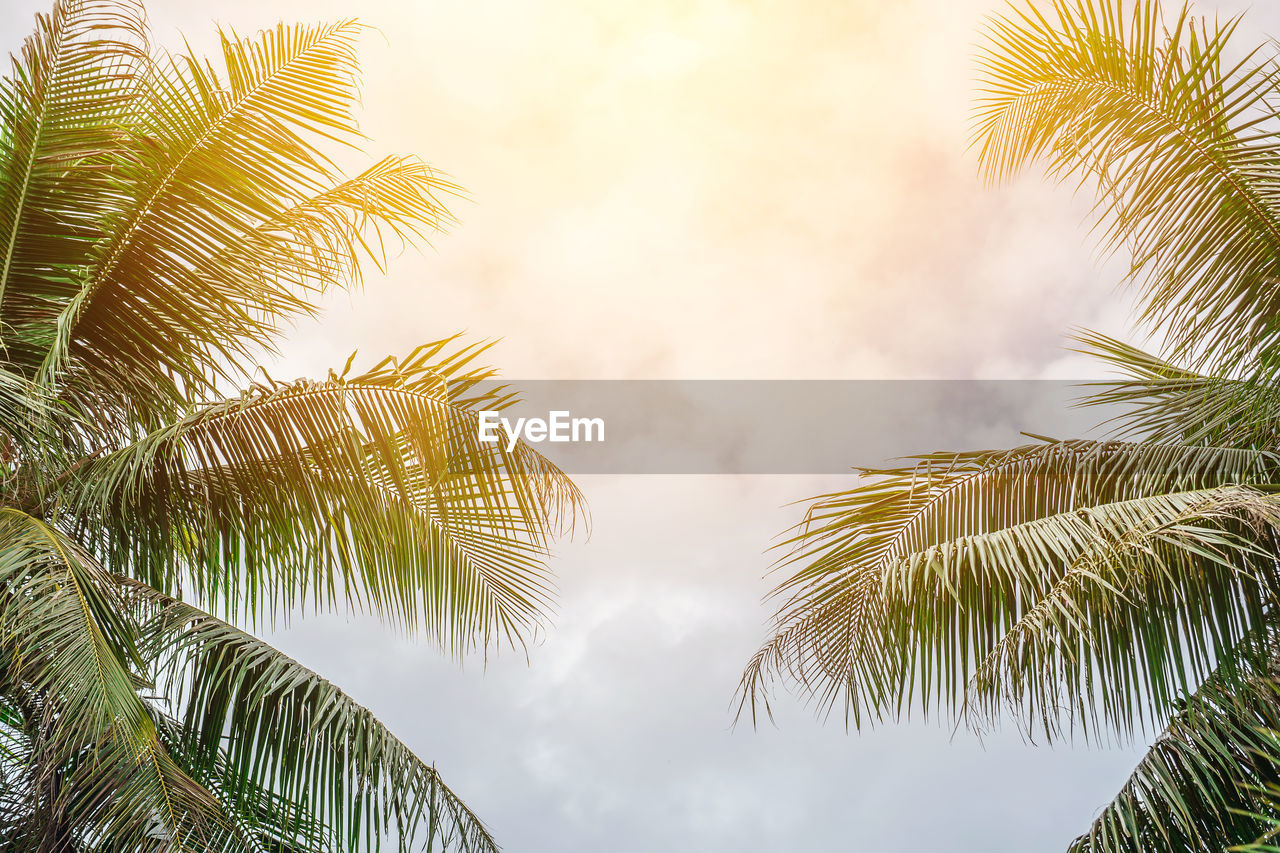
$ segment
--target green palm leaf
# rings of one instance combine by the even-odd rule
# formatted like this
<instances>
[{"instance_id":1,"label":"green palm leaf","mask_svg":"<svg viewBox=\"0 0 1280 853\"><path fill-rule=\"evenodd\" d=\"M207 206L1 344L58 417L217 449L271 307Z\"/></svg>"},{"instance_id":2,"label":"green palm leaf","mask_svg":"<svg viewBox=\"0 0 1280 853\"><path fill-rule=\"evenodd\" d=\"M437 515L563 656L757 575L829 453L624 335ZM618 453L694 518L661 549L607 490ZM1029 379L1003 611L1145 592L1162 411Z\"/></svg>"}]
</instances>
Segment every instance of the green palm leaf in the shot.
<instances>
[{"instance_id":1,"label":"green palm leaf","mask_svg":"<svg viewBox=\"0 0 1280 853\"><path fill-rule=\"evenodd\" d=\"M158 832L173 842L173 849L199 851L206 836L222 823L218 802L174 764L159 742L152 720L137 693L140 656L125 615L126 603L113 580L64 535L36 519L10 509L0 510L0 634L4 639L2 679L30 736L28 761L35 766L35 803L23 803L27 823L41 821L43 835L71 839L100 832L130 846L146 846ZM7 813L0 822L20 825L25 821Z\"/></svg>"},{"instance_id":2,"label":"green palm leaf","mask_svg":"<svg viewBox=\"0 0 1280 853\"><path fill-rule=\"evenodd\" d=\"M1132 275L1144 289L1143 318L1167 335L1173 352L1197 363L1243 364L1275 345L1279 329L1274 288L1280 255L1280 190L1273 173L1279 149L1268 99L1276 83L1276 65L1259 51L1229 61L1236 21L1216 25L1192 17L1187 6L1167 18L1156 2L1115 3L1054 1L1047 13L1020 7L991 20L990 45L979 57L981 95L975 111L975 139L984 173L1002 179L1042 157L1050 174L1060 179L1095 180L1098 191L1097 215L1108 249L1125 248L1132 257Z\"/></svg>"},{"instance_id":3,"label":"green palm leaf","mask_svg":"<svg viewBox=\"0 0 1280 853\"><path fill-rule=\"evenodd\" d=\"M378 850L387 845L493 850L488 832L433 771L339 690L197 604L252 624L318 608L363 607L431 637L456 654L526 640L551 607L550 543L579 517L582 495L561 472L525 445L511 450L477 441L477 411L507 407L515 397L474 361L485 347L437 341L353 376L349 368L318 381L248 383L294 317L315 313L318 293L358 283L364 262L380 266L400 247L420 243L453 221L441 200L461 190L415 157L385 157L350 177L334 161L362 142L352 111L357 97L356 22L280 27L245 38L223 30L220 62L151 51L140 8L129 2L67 0L54 4L0 86L0 845L41 850L253 853Z\"/></svg>"},{"instance_id":4,"label":"green palm leaf","mask_svg":"<svg viewBox=\"0 0 1280 853\"><path fill-rule=\"evenodd\" d=\"M137 75L147 67L146 36L140 7L132 3L71 2L56 2L50 15L38 17L36 29L0 86L0 161L4 170L0 190L0 322L4 323L7 360L30 367L39 347L28 325L74 293L96 240L103 236L100 218L111 210L115 194L113 179L107 166L109 153L120 148L120 129L137 95Z\"/></svg>"},{"instance_id":5,"label":"green palm leaf","mask_svg":"<svg viewBox=\"0 0 1280 853\"><path fill-rule=\"evenodd\" d=\"M1264 836L1275 813L1267 788L1280 783L1275 739L1268 734L1280 725L1280 690L1275 679L1278 660L1275 627L1271 623L1247 637L1193 695L1189 696L1114 799L1070 849L1074 853L1115 853L1156 849L1202 853L1221 851L1241 840Z\"/></svg>"},{"instance_id":6,"label":"green palm leaf","mask_svg":"<svg viewBox=\"0 0 1280 853\"><path fill-rule=\"evenodd\" d=\"M299 813L287 828L296 830L311 820L328 829L343 850L374 845L379 835L396 829L401 850L411 850L416 843L439 844L445 849L498 850L483 825L442 782L434 768L422 762L367 711L335 686L263 642L225 622L141 584L126 582L161 680L182 700L182 727L170 733L198 767L224 766L217 790L232 801L254 801L274 791L288 803L306 803L310 814Z\"/></svg>"},{"instance_id":7,"label":"green palm leaf","mask_svg":"<svg viewBox=\"0 0 1280 853\"><path fill-rule=\"evenodd\" d=\"M162 590L181 590L253 617L282 615L295 606L365 605L411 629L422 628L456 651L500 637L516 641L550 603L544 565L550 535L581 510L581 494L561 472L523 444L515 452L477 441L477 410L506 406L510 400L500 386L477 386L492 374L470 366L483 347L452 348L446 340L422 348L403 361L388 361L361 375L264 387L200 410L118 452L92 459L68 485L65 500L81 509L86 539L101 536L95 547L111 564L131 567L131 573Z\"/></svg>"},{"instance_id":8,"label":"green palm leaf","mask_svg":"<svg viewBox=\"0 0 1280 853\"><path fill-rule=\"evenodd\" d=\"M1130 735L1135 727L1163 730L1134 775L1073 849L1080 851L1220 850L1275 833L1277 779L1274 613L1279 603L1280 403L1276 391L1280 321L1275 282L1280 279L1280 126L1272 101L1280 70L1270 52L1241 52L1233 43L1238 20L1219 23L1194 17L1186 4L1167 17L1154 0L1052 0L1046 5L1020 4L991 19L978 63L981 93L974 115L974 140L985 176L1000 181L1038 162L1052 178L1093 186L1103 249L1128 253L1145 324L1158 335L1159 355L1089 332L1082 347L1119 370L1122 378L1089 384L1084 404L1121 410L1110 426L1127 441L1057 442L986 453L934 453L891 468L864 471L865 485L817 498L788 541L774 632L743 673L740 713L768 707L768 685L782 677L828 708L842 704L854 724L902 715L919 706L979 727L1009 716L1046 737Z\"/></svg>"},{"instance_id":9,"label":"green palm leaf","mask_svg":"<svg viewBox=\"0 0 1280 853\"><path fill-rule=\"evenodd\" d=\"M153 62L141 76L124 123L129 133L109 155L118 207L101 215L107 229L78 288L64 301L52 301L33 332L46 344L37 367L40 380L69 386L89 405L102 409L116 397L145 397L152 405L181 406L185 389L212 389L219 378L248 371L257 348L273 344L288 317L311 310L305 298L318 287L346 283L357 273L356 249L382 252L382 226L401 238L416 238L449 220L437 196L455 189L431 170L407 158L385 159L354 180L343 179L323 149L358 141L350 111L356 95L354 42L361 28L352 21L316 27L280 27L250 40L223 33L225 78L194 57L177 56Z\"/></svg>"},{"instance_id":10,"label":"green palm leaf","mask_svg":"<svg viewBox=\"0 0 1280 853\"><path fill-rule=\"evenodd\" d=\"M1081 404L1121 410L1108 423L1117 434L1149 441L1273 448L1280 433L1280 394L1273 383L1259 378L1235 378L1201 373L1183 368L1127 344L1095 333L1081 335L1082 350L1115 367L1125 378L1083 383L1088 392Z\"/></svg>"},{"instance_id":11,"label":"green palm leaf","mask_svg":"<svg viewBox=\"0 0 1280 853\"><path fill-rule=\"evenodd\" d=\"M1031 445L1009 451L933 454L898 468L865 470L872 481L856 489L819 498L784 546L793 549L783 563L800 568L775 591L780 600L774 636L749 664L740 690L744 706L767 700L764 688L770 675L787 675L825 705L843 702L854 721L904 713L911 702L971 711L969 682L1010 631L1027 629L1024 618L1068 615L1059 608L1043 611L1064 595L1063 583L1074 590L1061 605L1083 607L1071 624L1049 619L1052 642L1032 656L1030 646L1017 646L1028 668L1041 667L1040 694L1016 693L1031 704L1022 710L1052 733L1063 709L1054 699L1061 679L1089 691L1099 670L1127 679L1104 715L1114 727L1159 718L1160 701L1210 665L1215 648L1230 647L1266 597L1251 564L1231 565L1222 550L1245 541L1237 525L1269 524L1275 502L1254 487L1273 482L1280 457L1253 449L1112 442L1068 441ZM1105 658L1069 654L1083 628L1104 630L1094 619L1120 619L1105 630L1133 638L1149 663L1136 682L1122 668L1134 646L1112 649ZM1159 584L1147 590L1146 610L1122 604L1120 581L1087 569L1101 554L1117 561L1115 570ZM1167 617L1193 595L1198 612L1212 616L1207 629L1185 633ZM1158 543L1141 538L1154 536L1173 567L1156 574L1135 568ZM982 694L993 699L1000 693L989 683ZM1128 551L1123 544L1136 536L1141 545Z\"/></svg>"}]
</instances>

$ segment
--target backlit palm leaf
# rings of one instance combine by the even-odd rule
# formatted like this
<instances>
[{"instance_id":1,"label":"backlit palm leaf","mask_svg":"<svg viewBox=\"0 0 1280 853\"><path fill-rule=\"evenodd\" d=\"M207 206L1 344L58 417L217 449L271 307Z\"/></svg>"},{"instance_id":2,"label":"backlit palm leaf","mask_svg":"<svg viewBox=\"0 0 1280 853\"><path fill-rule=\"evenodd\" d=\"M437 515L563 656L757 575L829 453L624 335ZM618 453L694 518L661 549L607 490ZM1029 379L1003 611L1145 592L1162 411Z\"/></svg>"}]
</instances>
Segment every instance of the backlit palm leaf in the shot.
<instances>
[{"instance_id":1,"label":"backlit palm leaf","mask_svg":"<svg viewBox=\"0 0 1280 853\"><path fill-rule=\"evenodd\" d=\"M382 265L394 249L421 241L452 221L441 200L459 189L415 157L384 157L351 177L336 165L362 143L352 112L357 96L356 22L278 27L246 38L224 30L219 61L153 51L136 4L63 0L39 24L0 85L0 842L48 851L259 853L376 850L385 844L490 851L489 833L428 767L334 686L195 604L256 624L317 608L364 607L427 634L455 653L526 640L550 608L549 544L581 510L581 495L562 473L523 444L512 451L477 441L477 411L504 408L515 397L475 363L484 347L438 341L354 375L349 367L322 380L246 384L295 317L314 313L318 293L358 282L364 262Z\"/></svg>"},{"instance_id":2,"label":"backlit palm leaf","mask_svg":"<svg viewBox=\"0 0 1280 853\"><path fill-rule=\"evenodd\" d=\"M283 829L309 821L325 827L341 847L350 848L397 829L401 849L409 850L431 838L445 849L497 850L483 826L443 783L433 768L425 764L364 709L327 681L265 643L220 620L138 583L125 584L141 623L149 657L157 662L160 681L180 699L181 722L167 732L202 774L221 766L216 789L221 797L242 804L271 798L272 802L307 804ZM279 738L279 731L306 732L305 737Z\"/></svg>"},{"instance_id":3,"label":"backlit palm leaf","mask_svg":"<svg viewBox=\"0 0 1280 853\"><path fill-rule=\"evenodd\" d=\"M1124 789L1075 845L1076 851L1209 851L1254 841L1280 816L1273 730L1277 724L1274 616L1279 605L1280 399L1276 391L1280 265L1280 118L1271 105L1278 81L1274 57L1231 48L1236 22L1209 23L1182 9L1168 17L1150 1L1055 0L1043 8L1022 4L993 19L980 60L981 94L975 115L975 139L986 176L1001 180L1038 161L1052 177L1094 186L1104 248L1128 250L1145 320L1161 336L1159 356L1099 335L1085 334L1083 347L1121 370L1123 378L1091 384L1085 403L1123 409L1112 425L1127 441L1061 442L987 453L935 453L894 468L865 471L866 485L818 498L791 538L774 634L749 665L740 688L743 705L754 712L772 677L787 677L827 706L843 704L854 724L904 714L914 707L943 710L974 726L1010 715L1047 738L1164 729Z\"/></svg>"},{"instance_id":4,"label":"backlit palm leaf","mask_svg":"<svg viewBox=\"0 0 1280 853\"><path fill-rule=\"evenodd\" d=\"M1266 484L1280 472L1280 456L1265 451L1194 446L1072 441L1033 445L1008 451L930 455L902 468L866 470L873 483L817 500L789 543L794 550L787 560L801 569L781 585L776 637L761 650L743 680L743 701L760 699L767 673L789 672L826 702L846 701L853 719L901 712L910 696L956 710L965 708L968 682L1004 635L1081 570L1076 565L1098 550L1115 549L1128 537L1209 516L1241 512L1240 521L1266 520L1273 502L1262 492L1234 489L1232 484ZM1181 635L1163 613L1134 613L1154 632L1143 639L1149 653L1167 657L1169 642L1204 659L1218 643L1231 641L1240 614L1258 606L1258 594L1247 595L1235 572L1212 572L1217 564L1176 536L1166 545L1192 559L1166 592L1174 602L1194 588L1215 593L1202 606L1218 612L1223 636ZM1091 584L1100 616L1121 617L1108 584ZM1151 675L1157 700L1189 675L1157 668ZM1126 725L1144 717L1132 700L1108 713L1109 722ZM1074 680L1088 674L1080 667L1102 663L1083 657L1065 672L1054 666L1048 672ZM1054 729L1057 706L1038 703L1034 710L1046 727Z\"/></svg>"},{"instance_id":5,"label":"backlit palm leaf","mask_svg":"<svg viewBox=\"0 0 1280 853\"><path fill-rule=\"evenodd\" d=\"M304 602L323 609L338 603L364 605L411 628L425 628L453 650L500 636L517 641L550 600L543 560L556 520L578 513L582 497L566 477L522 444L513 452L477 440L477 409L506 406L505 392L475 386L492 374L470 366L481 347L450 348L442 342L424 347L402 362L388 361L365 374L257 388L239 398L204 408L116 453L95 458L76 477L66 500L83 509L87 540L100 533L99 551L163 591L180 589L249 616L279 615Z\"/></svg>"},{"instance_id":6,"label":"backlit palm leaf","mask_svg":"<svg viewBox=\"0 0 1280 853\"><path fill-rule=\"evenodd\" d=\"M1172 853L1218 853L1242 840L1264 836L1269 826L1268 813L1275 816L1274 801L1266 789L1280 783L1280 753L1269 731L1280 730L1280 685L1276 680L1280 658L1273 618L1243 641L1193 695L1178 702L1178 711L1118 794L1072 846L1071 853L1163 850Z\"/></svg>"},{"instance_id":7,"label":"backlit palm leaf","mask_svg":"<svg viewBox=\"0 0 1280 853\"><path fill-rule=\"evenodd\" d=\"M990 46L980 55L981 95L975 112L975 134L984 173L998 179L1014 174L1035 159L1045 158L1049 173L1061 179L1095 180L1098 191L1098 217L1108 248L1126 248L1132 259L1133 277L1144 286L1143 317L1167 335L1174 352L1200 363L1239 364L1276 344L1280 317L1280 184L1273 168L1280 151L1276 116L1267 99L1275 90L1278 72L1272 57L1255 52L1235 60L1228 45L1237 23L1214 24L1192 17L1187 7L1166 17L1153 0L1132 3L1055 0L1047 13L1023 6L991 21Z\"/></svg>"}]
</instances>

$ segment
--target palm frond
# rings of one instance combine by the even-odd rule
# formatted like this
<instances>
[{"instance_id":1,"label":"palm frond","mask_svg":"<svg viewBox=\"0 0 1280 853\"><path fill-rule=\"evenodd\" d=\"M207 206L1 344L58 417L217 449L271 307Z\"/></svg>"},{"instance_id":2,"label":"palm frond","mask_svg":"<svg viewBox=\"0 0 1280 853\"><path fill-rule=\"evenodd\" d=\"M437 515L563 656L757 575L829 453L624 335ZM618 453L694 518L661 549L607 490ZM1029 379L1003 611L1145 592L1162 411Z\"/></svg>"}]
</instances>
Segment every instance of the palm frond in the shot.
<instances>
[{"instance_id":1,"label":"palm frond","mask_svg":"<svg viewBox=\"0 0 1280 853\"><path fill-rule=\"evenodd\" d=\"M248 374L252 356L276 341L287 318L311 310L300 289L350 283L358 274L357 253L382 254L386 237L414 241L449 221L439 196L457 189L426 166L409 158L387 158L353 180L342 177L325 150L359 141L351 108L357 93L354 45L361 28L351 21L313 27L279 27L248 39L223 33L224 77L195 57L178 56L153 62L129 118L129 144L110 167L119 187L117 208L101 216L108 232L93 247L93 262L73 295L45 312L39 378L93 411L111 402L127 411L174 413L194 394L211 392L219 380Z\"/></svg>"},{"instance_id":2,"label":"palm frond","mask_svg":"<svg viewBox=\"0 0 1280 853\"><path fill-rule=\"evenodd\" d=\"M423 629L456 653L500 639L518 643L551 602L546 563L550 536L582 511L582 494L561 472L525 444L513 451L478 440L478 410L507 406L510 396L502 386L478 384L492 375L472 362L486 348L443 341L421 347L403 361L388 360L361 375L259 387L239 398L204 408L120 451L91 460L67 485L66 499L87 523L83 535L109 563L162 590L179 591L255 619L283 614L301 603L322 609L349 603L395 618L403 627Z\"/></svg>"},{"instance_id":3,"label":"palm frond","mask_svg":"<svg viewBox=\"0 0 1280 853\"><path fill-rule=\"evenodd\" d=\"M1178 702L1179 710L1119 792L1070 849L1072 853L1141 853L1156 849L1173 853L1218 853L1237 843L1262 837L1279 814L1266 790L1280 782L1280 747L1270 733L1280 728L1280 684L1276 679L1280 658L1274 619L1250 634L1192 695Z\"/></svg>"},{"instance_id":4,"label":"palm frond","mask_svg":"<svg viewBox=\"0 0 1280 853\"><path fill-rule=\"evenodd\" d=\"M159 679L181 699L181 735L185 751L207 767L222 761L230 771L222 774L216 789L226 798L244 802L271 792L287 802L307 805L298 818L319 821L347 850L376 850L380 841L393 835L401 850L438 843L444 850L497 851L485 827L440 779L434 768L422 762L367 711L329 682L267 644L210 615L134 581L122 580L142 624L149 657L157 662Z\"/></svg>"},{"instance_id":5,"label":"palm frond","mask_svg":"<svg viewBox=\"0 0 1280 853\"><path fill-rule=\"evenodd\" d=\"M114 580L62 533L33 517L8 508L0 509L0 634L3 638L6 694L18 701L31 744L25 767L36 801L23 803L26 815L4 814L4 823L20 825L36 819L46 842L95 832L115 839L127 849L146 849L160 833L175 850L199 853L207 836L224 824L218 802L173 763L159 742L152 720L136 692L141 659L125 617L126 603Z\"/></svg>"},{"instance_id":6,"label":"palm frond","mask_svg":"<svg viewBox=\"0 0 1280 853\"><path fill-rule=\"evenodd\" d=\"M352 109L358 97L355 22L277 27L246 38L224 29L220 61L152 51L136 0L58 0L0 82L0 848L142 853L320 853L416 846L493 851L488 832L429 768L337 688L197 605L255 623L315 608L360 606L425 632L455 653L525 642L551 608L550 541L580 518L583 497L567 477L532 449L480 442L477 411L504 408L516 397L475 362L485 347L436 342L352 376L350 366L319 381L261 381L234 397L294 318L315 312L319 292L360 283L362 266L424 241L452 221L443 200L461 190L416 157L385 157L351 178L334 161L362 144Z\"/></svg>"},{"instance_id":7,"label":"palm frond","mask_svg":"<svg viewBox=\"0 0 1280 853\"><path fill-rule=\"evenodd\" d=\"M1095 737L1102 724L1127 736L1133 724L1160 726L1177 696L1193 687L1257 624L1280 590L1267 551L1275 541L1272 533L1280 522L1280 503L1272 496L1239 486L1197 492L1177 493L1107 505L982 537L978 550L993 554L991 560L954 553L931 566L917 568L917 609L897 630L940 667L951 667L957 644L968 643L977 660L972 667L963 711L971 721L993 721L1006 711L1015 715L1028 732L1038 727L1048 739L1076 730ZM1061 569L1052 558L1007 558L1007 549L1032 548L1059 549ZM992 600L986 613L969 616L985 585ZM953 626L940 630L928 621L930 617L950 618ZM950 587L955 597L950 601L941 586Z\"/></svg>"},{"instance_id":8,"label":"palm frond","mask_svg":"<svg viewBox=\"0 0 1280 853\"><path fill-rule=\"evenodd\" d=\"M109 166L110 154L122 147L119 130L136 95L136 77L147 66L146 33L141 7L133 2L87 2L83 0L58 0L49 14L38 16L36 31L13 60L11 71L0 84L0 260L0 338L7 361L24 366L27 378L34 376L33 364L39 364L40 340L32 340L30 324L75 292L96 240L103 236L100 218L116 204L117 188Z\"/></svg>"},{"instance_id":9,"label":"palm frond","mask_svg":"<svg viewBox=\"0 0 1280 853\"><path fill-rule=\"evenodd\" d=\"M1166 19L1158 2L1054 1L1045 13L1028 4L990 20L989 45L979 56L981 97L975 111L975 140L985 174L1002 180L1040 158L1054 178L1097 181L1099 220L1108 250L1125 246L1132 256L1132 276L1144 289L1143 319L1167 335L1171 353L1192 363L1244 364L1275 347L1280 337L1280 292L1280 193L1273 170L1280 151L1275 114L1267 101L1278 80L1274 61L1257 50L1236 62L1228 60L1236 19L1221 25L1192 17L1188 5Z\"/></svg>"},{"instance_id":10,"label":"palm frond","mask_svg":"<svg viewBox=\"0 0 1280 853\"><path fill-rule=\"evenodd\" d=\"M1275 451L1280 433L1280 393L1275 384L1260 377L1237 378L1201 373L1186 369L1127 344L1096 333L1080 335L1081 350L1115 367L1125 378L1083 383L1089 394L1081 403L1121 411L1107 423L1118 436L1146 441L1261 448Z\"/></svg>"},{"instance_id":11,"label":"palm frond","mask_svg":"<svg viewBox=\"0 0 1280 853\"><path fill-rule=\"evenodd\" d=\"M1052 702L1063 679L1091 692L1096 676L1110 676L1100 695L1116 698L1104 708L1106 722L1123 730L1136 721L1159 720L1159 700L1211 665L1216 649L1230 647L1267 592L1219 553L1271 519L1272 499L1255 488L1272 482L1278 470L1276 455L1249 449L1070 441L991 452L929 455L900 468L866 470L872 483L818 499L784 546L792 549L781 565L801 567L773 592L780 600L774 636L749 664L739 691L743 709L767 701L766 684L777 675L789 678L829 708L841 701L854 722L902 714L914 704L974 712L969 682L1006 634L1035 614L1056 616L1043 627L1061 630L1063 612L1036 610L1085 578L1091 599L1069 635L1050 629L1049 645L1019 660L1040 674L1040 694L1019 692L1024 719L1038 719L1053 736L1060 718L1073 710ZM1119 559L1115 569L1147 580L1145 610L1122 604L1101 574L1087 569L1100 553ZM1155 574L1138 566L1157 547L1174 568ZM1187 601L1211 626L1181 634ZM1147 654L1138 683L1129 678L1124 651ZM1094 635L1086 627L1114 645L1076 650L1070 644ZM1089 620L1118 620L1104 630ZM980 696L1000 697L990 682Z\"/></svg>"},{"instance_id":12,"label":"palm frond","mask_svg":"<svg viewBox=\"0 0 1280 853\"><path fill-rule=\"evenodd\" d=\"M153 706L151 710L166 751L184 771L218 799L226 818L226 828L218 838L209 839L229 851L244 851L248 853L337 853L347 849L333 831L315 816L305 803L291 801L272 790L257 785L238 774L225 751L200 745L179 722ZM220 848L211 846L210 851Z\"/></svg>"}]
</instances>

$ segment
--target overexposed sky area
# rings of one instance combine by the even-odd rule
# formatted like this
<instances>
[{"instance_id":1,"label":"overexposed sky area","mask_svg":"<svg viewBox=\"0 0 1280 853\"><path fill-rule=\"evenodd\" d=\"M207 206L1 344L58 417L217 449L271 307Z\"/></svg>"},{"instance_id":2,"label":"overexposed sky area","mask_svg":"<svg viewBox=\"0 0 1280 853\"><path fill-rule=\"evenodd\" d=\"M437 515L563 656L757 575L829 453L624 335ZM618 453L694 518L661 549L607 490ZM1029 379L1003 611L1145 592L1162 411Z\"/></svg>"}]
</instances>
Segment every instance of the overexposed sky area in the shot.
<instances>
[{"instance_id":1,"label":"overexposed sky area","mask_svg":"<svg viewBox=\"0 0 1280 853\"><path fill-rule=\"evenodd\" d=\"M364 40L364 129L371 154L418 153L469 191L453 208L461 223L427 250L397 257L385 277L370 269L363 292L331 296L324 319L297 328L272 376L322 375L357 348L368 362L462 330L477 338L502 338L489 357L507 378L1081 378L1096 369L1062 349L1073 326L1126 335L1131 309L1116 285L1124 265L1097 257L1083 224L1090 200L1031 176L1000 188L983 186L967 144L974 46L992 4L970 0L782 0L627 2L608 0L227 0L197 3L154 0L147 5L157 43L213 49L214 20L245 34L283 20L360 19L374 28ZM788 503L852 482L838 477L583 477L596 521L591 539L564 543L556 560L561 600L550 630L529 652L458 665L360 615L327 614L273 635L274 641L370 706L443 775L512 853L649 853L656 850L749 853L817 849L1002 853L1063 849L1116 790L1137 758L1132 749L1036 748L1009 732L978 739L930 720L849 733L782 696L777 728L731 727L730 698L743 664L765 635L768 545L800 512ZM5 0L0 21L6 49L16 50L44 0ZM1280 30L1280 14L1258 7L1237 37L1248 45ZM1236 14L1244 4L1200 2L1202 12ZM852 438L848 465L880 462L859 457Z\"/></svg>"}]
</instances>

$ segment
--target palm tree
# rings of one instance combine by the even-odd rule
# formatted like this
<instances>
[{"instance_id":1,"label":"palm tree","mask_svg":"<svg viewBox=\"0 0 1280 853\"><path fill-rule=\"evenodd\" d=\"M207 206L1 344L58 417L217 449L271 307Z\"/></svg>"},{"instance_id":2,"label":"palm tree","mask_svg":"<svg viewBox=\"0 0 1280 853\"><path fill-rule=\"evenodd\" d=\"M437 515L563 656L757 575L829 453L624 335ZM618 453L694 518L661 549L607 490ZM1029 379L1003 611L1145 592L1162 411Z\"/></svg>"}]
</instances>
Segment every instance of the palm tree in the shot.
<instances>
[{"instance_id":1,"label":"palm tree","mask_svg":"<svg viewBox=\"0 0 1280 853\"><path fill-rule=\"evenodd\" d=\"M278 27L246 39L224 30L218 61L150 49L141 8L123 0L63 0L42 16L0 86L0 754L0 849L32 851L309 851L403 848L496 850L486 829L427 765L341 690L244 630L305 609L363 608L425 635L454 655L524 642L548 604L547 546L580 508L580 494L558 470L523 445L511 453L476 440L477 410L501 408L513 399L476 361L485 347L442 340L360 372L347 367L316 381L276 382L255 368L295 318L314 313L318 294L359 282L360 267L449 224L441 199L457 189L418 159L390 156L349 177L333 161L360 151L352 109L357 94L356 23Z\"/></svg>"},{"instance_id":2,"label":"palm tree","mask_svg":"<svg viewBox=\"0 0 1280 853\"><path fill-rule=\"evenodd\" d=\"M1083 333L1080 346L1120 371L1117 379L1090 387L1088 402L1123 408L1106 441L1043 440L1004 451L926 454L885 469L865 469L861 486L817 498L789 539L774 631L743 673L740 713L768 712L769 686L780 679L858 727L922 710L978 728L1012 717L1025 733L1050 741L1074 734L1096 740L1160 733L1123 788L1072 846L1073 851L1217 851L1261 838L1280 814L1280 680L1280 289L1280 146L1276 56L1263 50L1241 51L1230 41L1238 23L1195 19L1186 7L1167 17L1154 2L1056 1L1047 9L1019 5L992 19L979 63L981 95L975 113L975 139L984 175L998 181L1040 162L1051 177L1096 190L1096 223L1105 249L1128 253L1145 328L1159 333L1157 355L1096 334Z\"/></svg>"}]
</instances>

